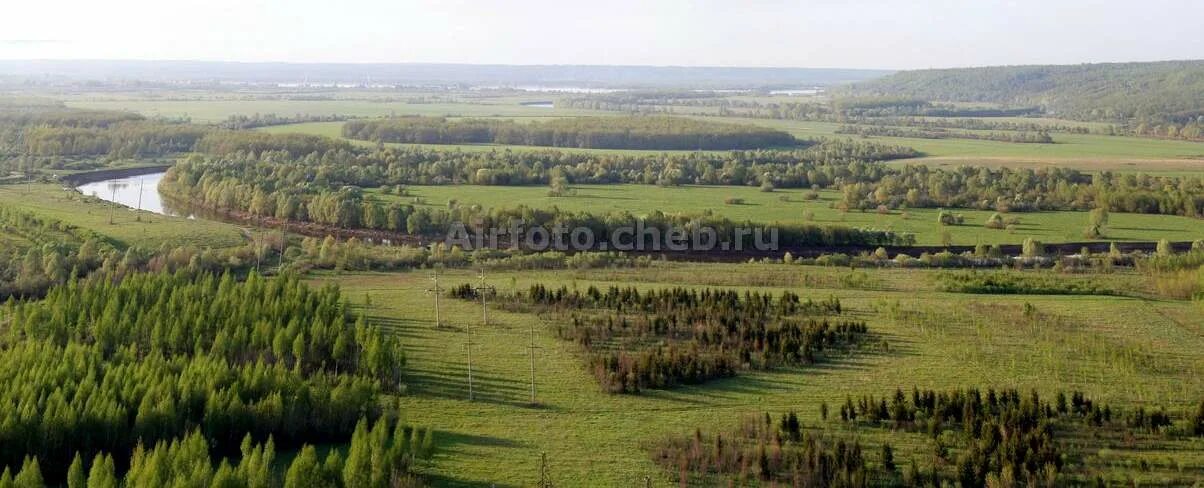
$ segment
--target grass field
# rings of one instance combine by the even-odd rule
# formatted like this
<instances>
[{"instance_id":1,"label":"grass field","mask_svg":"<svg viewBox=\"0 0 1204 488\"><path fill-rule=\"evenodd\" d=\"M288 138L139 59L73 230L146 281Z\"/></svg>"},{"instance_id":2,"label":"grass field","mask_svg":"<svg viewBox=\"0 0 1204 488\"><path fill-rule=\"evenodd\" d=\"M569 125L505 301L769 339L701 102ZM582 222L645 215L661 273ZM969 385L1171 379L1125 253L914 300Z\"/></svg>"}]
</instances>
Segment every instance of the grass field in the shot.
<instances>
[{"instance_id":1,"label":"grass field","mask_svg":"<svg viewBox=\"0 0 1204 488\"><path fill-rule=\"evenodd\" d=\"M1204 160L1204 143L1196 142L1099 135L1052 134L1055 144L1030 144L961 139L931 139L884 137L869 137L865 139L912 147L927 157L963 157L970 158L983 157L1051 160L1083 160L1087 159L1110 160L1189 159ZM841 125L837 123L722 117L718 120L771 127L786 131L798 137L833 136Z\"/></svg>"},{"instance_id":2,"label":"grass field","mask_svg":"<svg viewBox=\"0 0 1204 488\"><path fill-rule=\"evenodd\" d=\"M522 205L538 208L557 207L566 210L600 213L615 211L628 211L637 215L659 210L668 213L700 214L707 211L736 220L747 220L759 223L805 223L807 211L813 214L812 223L833 224L915 233L919 244L932 245L941 244L941 232L948 231L954 245L1018 243L1029 237L1048 243L1085 241L1081 234L1088 223L1087 212L1046 212L1009 214L1021 220L1015 231L986 229L983 225L993 211L956 210L966 218L964 226L942 226L937 223L938 209L913 209L882 214L856 211L843 213L829 206L840 197L836 191L823 191L819 200L806 202L803 195L809 190L781 189L767 193L753 187L694 186L660 187L648 185L574 185L575 196L549 197L547 187L510 187L463 185L459 186L411 186L407 197L379 194L381 198L409 202L419 197L425 205L445 208L450 199L463 204L479 204L486 207L511 207ZM1164 238L1174 241L1187 241L1204 238L1204 220L1165 215L1111 214L1107 240L1135 240L1150 241ZM744 204L732 205L723 203L727 197L743 198Z\"/></svg>"},{"instance_id":3,"label":"grass field","mask_svg":"<svg viewBox=\"0 0 1204 488\"><path fill-rule=\"evenodd\" d=\"M77 192L48 184L34 184L29 190L23 185L0 185L0 205L17 208L93 231L110 238L122 246L139 246L146 249L156 249L165 244L173 247L183 245L216 248L235 246L243 241L239 228L232 225L206 220L164 216L148 212L139 212L125 207L113 205L93 197L85 197ZM110 215L114 216L114 224L109 224Z\"/></svg>"},{"instance_id":4,"label":"grass field","mask_svg":"<svg viewBox=\"0 0 1204 488\"><path fill-rule=\"evenodd\" d=\"M691 433L695 427L725 428L743 413L799 411L805 425L842 432L843 427L819 422L819 403L838 405L847 395L886 394L897 388L1012 387L1042 391L1080 390L1101 401L1126 408L1165 406L1181 419L1204 390L1204 316L1192 303L1117 297L979 296L935 292L928 271L892 270L859 271L858 280L846 280L849 270L778 265L665 264L648 269L497 273L487 279L504 292L538 282L559 286L728 286L769 290L790 289L808 298L839 297L854 316L868 321L872 331L890 343L889 352L841 358L817 367L749 373L700 386L628 396L605 395L581 364L575 346L554 338L550 322L534 316L490 311L490 325L481 327L480 304L444 299L443 314L451 328L433 329L428 273L320 275L314 281L341 283L346 296L380 325L405 338L409 360L409 393L400 399L410 420L436 428L443 447L432 463L422 468L438 486L532 486L537 479L540 453L548 453L550 476L559 486L642 486L646 475L659 487L671 484L671 476L653 465L643 448L665 435ZM1155 450L1117 445L1085 447L1089 469L1117 481L1130 476L1144 484L1198 479L1204 471L1204 444L1199 440L1168 441ZM925 436L875 429L854 434L870 447L887 440L896 447L896 461L915 457L922 467L930 457L931 443ZM473 354L477 402L466 401L466 342L476 342ZM540 407L528 407L530 364L528 345L538 345L536 379ZM476 280L473 271L450 271L443 275L445 286ZM1148 472L1132 468L1138 458L1151 462ZM1035 306L1036 317L1022 318L1025 303ZM366 295L373 305L362 307Z\"/></svg>"}]
</instances>

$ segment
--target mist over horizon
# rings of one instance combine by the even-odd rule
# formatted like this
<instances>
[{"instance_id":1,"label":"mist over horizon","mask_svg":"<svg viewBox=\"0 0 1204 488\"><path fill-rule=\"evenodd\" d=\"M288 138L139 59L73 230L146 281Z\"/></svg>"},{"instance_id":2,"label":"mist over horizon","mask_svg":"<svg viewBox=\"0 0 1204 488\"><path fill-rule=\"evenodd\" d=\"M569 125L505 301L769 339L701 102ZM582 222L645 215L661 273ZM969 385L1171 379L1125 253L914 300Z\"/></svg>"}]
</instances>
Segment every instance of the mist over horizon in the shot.
<instances>
[{"instance_id":1,"label":"mist over horizon","mask_svg":"<svg viewBox=\"0 0 1204 488\"><path fill-rule=\"evenodd\" d=\"M1154 0L1135 8L1127 2L1082 0L992 0L983 2L866 0L858 2L761 0L752 2L615 0L607 3L519 0L508 2L410 0L358 2L353 8L334 9L319 0L282 1L184 0L167 9L150 0L117 0L112 2L18 3L7 8L11 22L0 36L0 59L104 59L330 63L445 63L468 64L756 67L817 67L894 70L982 66L1145 61L1204 58L1204 36L1198 35L1198 18L1204 18L1204 4Z\"/></svg>"}]
</instances>

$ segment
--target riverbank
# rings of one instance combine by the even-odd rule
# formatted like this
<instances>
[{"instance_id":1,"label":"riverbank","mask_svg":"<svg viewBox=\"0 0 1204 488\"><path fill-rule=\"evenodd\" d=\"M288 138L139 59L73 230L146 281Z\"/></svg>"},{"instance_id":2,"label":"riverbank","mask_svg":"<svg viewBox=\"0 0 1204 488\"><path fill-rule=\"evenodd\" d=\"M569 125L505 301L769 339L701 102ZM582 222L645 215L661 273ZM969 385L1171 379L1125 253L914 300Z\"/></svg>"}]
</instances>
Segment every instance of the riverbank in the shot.
<instances>
[{"instance_id":1,"label":"riverbank","mask_svg":"<svg viewBox=\"0 0 1204 488\"><path fill-rule=\"evenodd\" d=\"M59 180L72 187L119 178L125 178L166 172L172 165L168 164L108 169L82 172L61 176Z\"/></svg>"}]
</instances>

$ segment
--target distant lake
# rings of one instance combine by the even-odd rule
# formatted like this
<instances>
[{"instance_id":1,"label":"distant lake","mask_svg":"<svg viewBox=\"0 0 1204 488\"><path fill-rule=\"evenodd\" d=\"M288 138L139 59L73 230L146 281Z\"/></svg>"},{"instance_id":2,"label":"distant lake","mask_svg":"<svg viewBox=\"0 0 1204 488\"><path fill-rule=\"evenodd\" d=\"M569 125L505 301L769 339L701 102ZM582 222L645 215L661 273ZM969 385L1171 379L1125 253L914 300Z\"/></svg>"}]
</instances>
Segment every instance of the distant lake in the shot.
<instances>
[{"instance_id":1,"label":"distant lake","mask_svg":"<svg viewBox=\"0 0 1204 488\"><path fill-rule=\"evenodd\" d=\"M511 86L497 85L489 86L477 86L470 88L474 90L517 90L530 92L551 93L588 94L601 94L623 92L628 91L627 89L617 88L596 88L570 85L564 86L528 85Z\"/></svg>"},{"instance_id":2,"label":"distant lake","mask_svg":"<svg viewBox=\"0 0 1204 488\"><path fill-rule=\"evenodd\" d=\"M554 102L548 101L540 101L536 102L525 102L520 105L529 107L542 108L547 108L549 109L554 108Z\"/></svg>"},{"instance_id":3,"label":"distant lake","mask_svg":"<svg viewBox=\"0 0 1204 488\"><path fill-rule=\"evenodd\" d=\"M149 174L111 179L97 182L87 183L76 187L83 195L92 196L107 201L114 202L127 207L153 212L161 215L174 216L191 216L167 207L158 193L158 186L166 172Z\"/></svg>"},{"instance_id":4,"label":"distant lake","mask_svg":"<svg viewBox=\"0 0 1204 488\"><path fill-rule=\"evenodd\" d=\"M769 92L772 95L803 96L801 95L816 95L822 91L818 88L807 88L803 89L793 89L773 90Z\"/></svg>"}]
</instances>

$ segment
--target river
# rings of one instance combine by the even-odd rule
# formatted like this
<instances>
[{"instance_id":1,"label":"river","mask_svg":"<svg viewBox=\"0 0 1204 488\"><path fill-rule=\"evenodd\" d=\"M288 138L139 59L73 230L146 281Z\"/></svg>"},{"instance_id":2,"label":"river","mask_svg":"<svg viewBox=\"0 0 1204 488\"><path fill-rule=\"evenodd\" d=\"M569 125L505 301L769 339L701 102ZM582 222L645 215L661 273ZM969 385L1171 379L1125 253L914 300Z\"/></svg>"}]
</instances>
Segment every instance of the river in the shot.
<instances>
[{"instance_id":1,"label":"river","mask_svg":"<svg viewBox=\"0 0 1204 488\"><path fill-rule=\"evenodd\" d=\"M189 213L176 210L165 205L157 189L160 182L164 176L166 172L159 172L149 174L109 179L101 181L86 183L76 187L83 195L92 196L128 207L156 213L162 215L192 217Z\"/></svg>"}]
</instances>

